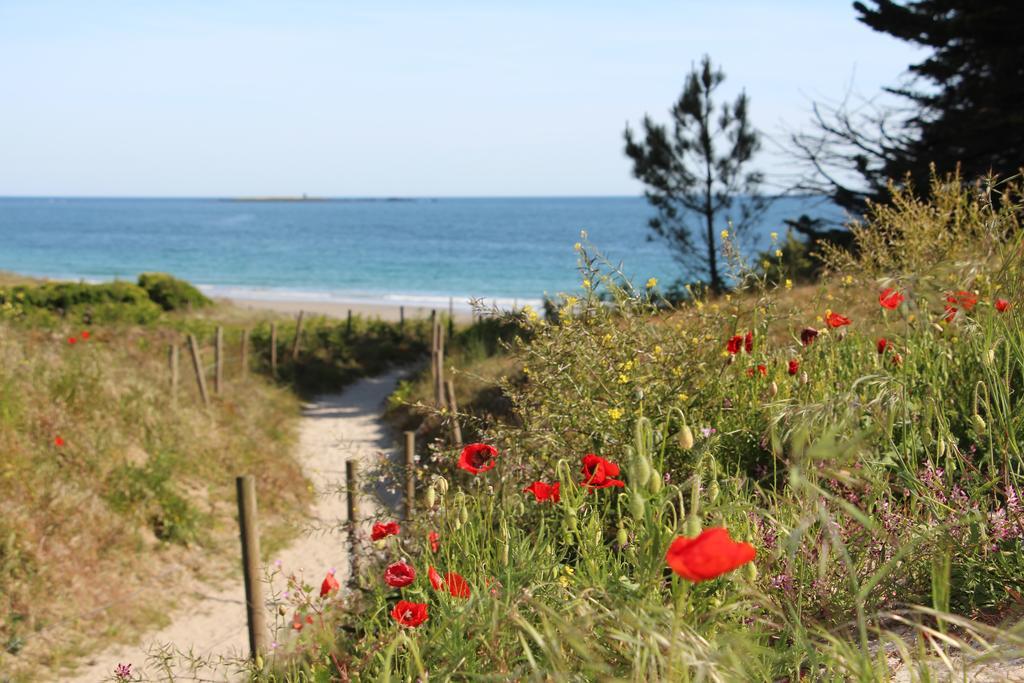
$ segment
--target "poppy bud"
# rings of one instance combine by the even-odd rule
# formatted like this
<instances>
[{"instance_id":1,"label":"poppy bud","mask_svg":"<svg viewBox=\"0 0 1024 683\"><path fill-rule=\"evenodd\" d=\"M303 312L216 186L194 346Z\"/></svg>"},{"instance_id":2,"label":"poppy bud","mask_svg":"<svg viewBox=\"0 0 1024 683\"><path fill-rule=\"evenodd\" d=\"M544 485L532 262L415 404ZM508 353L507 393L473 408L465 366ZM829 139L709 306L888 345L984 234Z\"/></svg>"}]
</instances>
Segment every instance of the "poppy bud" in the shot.
<instances>
[{"instance_id":1,"label":"poppy bud","mask_svg":"<svg viewBox=\"0 0 1024 683\"><path fill-rule=\"evenodd\" d=\"M661 490L663 486L663 479L661 474L657 470L652 468L650 477L648 480L648 488L652 494L657 495Z\"/></svg>"},{"instance_id":2,"label":"poppy bud","mask_svg":"<svg viewBox=\"0 0 1024 683\"><path fill-rule=\"evenodd\" d=\"M926 448L930 448L932 444L932 437L930 429L926 428L921 431L921 441L922 445Z\"/></svg>"},{"instance_id":3,"label":"poppy bud","mask_svg":"<svg viewBox=\"0 0 1024 683\"><path fill-rule=\"evenodd\" d=\"M940 438L937 442L937 454L940 458L944 456L946 449L946 444L944 439Z\"/></svg>"},{"instance_id":4,"label":"poppy bud","mask_svg":"<svg viewBox=\"0 0 1024 683\"><path fill-rule=\"evenodd\" d=\"M264 661L261 655L257 654L255 658L254 663L257 669L258 670L262 670L264 665Z\"/></svg>"},{"instance_id":5,"label":"poppy bud","mask_svg":"<svg viewBox=\"0 0 1024 683\"><path fill-rule=\"evenodd\" d=\"M778 393L778 386L776 382L772 381L769 386L768 392L771 397L775 397Z\"/></svg>"},{"instance_id":6,"label":"poppy bud","mask_svg":"<svg viewBox=\"0 0 1024 683\"><path fill-rule=\"evenodd\" d=\"M517 510L518 514L521 515L525 514L525 505L522 498L521 497L518 501Z\"/></svg>"},{"instance_id":7,"label":"poppy bud","mask_svg":"<svg viewBox=\"0 0 1024 683\"><path fill-rule=\"evenodd\" d=\"M690 515L686 520L684 528L684 535L691 538L697 537L701 530L701 523L699 519L696 515Z\"/></svg>"},{"instance_id":8,"label":"poppy bud","mask_svg":"<svg viewBox=\"0 0 1024 683\"><path fill-rule=\"evenodd\" d=\"M457 531L461 529L462 523L459 519L455 519L453 523L453 529Z\"/></svg>"},{"instance_id":9,"label":"poppy bud","mask_svg":"<svg viewBox=\"0 0 1024 683\"><path fill-rule=\"evenodd\" d=\"M509 543L503 543L501 549L501 560L502 566L507 567L509 563Z\"/></svg>"},{"instance_id":10,"label":"poppy bud","mask_svg":"<svg viewBox=\"0 0 1024 683\"><path fill-rule=\"evenodd\" d=\"M646 484L651 474L651 469L650 464L645 456L641 454L638 454L635 461L635 470L634 475L636 478L635 485L642 486Z\"/></svg>"},{"instance_id":11,"label":"poppy bud","mask_svg":"<svg viewBox=\"0 0 1024 683\"><path fill-rule=\"evenodd\" d=\"M634 488L632 494L630 495L629 506L630 512L634 518L639 520L644 516L645 508L645 502L643 498L639 493L637 489Z\"/></svg>"},{"instance_id":12,"label":"poppy bud","mask_svg":"<svg viewBox=\"0 0 1024 683\"><path fill-rule=\"evenodd\" d=\"M986 429L986 424L983 418L979 414L975 413L971 419L974 427L978 434L984 434Z\"/></svg>"},{"instance_id":13,"label":"poppy bud","mask_svg":"<svg viewBox=\"0 0 1024 683\"><path fill-rule=\"evenodd\" d=\"M628 534L624 528L625 527L620 526L617 532L616 539L618 545L620 549L624 548L628 542Z\"/></svg>"},{"instance_id":14,"label":"poppy bud","mask_svg":"<svg viewBox=\"0 0 1024 683\"><path fill-rule=\"evenodd\" d=\"M285 605L279 605L278 610L279 615L283 616L286 614L286 610L284 606Z\"/></svg>"},{"instance_id":15,"label":"poppy bud","mask_svg":"<svg viewBox=\"0 0 1024 683\"><path fill-rule=\"evenodd\" d=\"M432 485L427 488L425 499L428 509L432 509L436 502L436 492L435 487Z\"/></svg>"},{"instance_id":16,"label":"poppy bud","mask_svg":"<svg viewBox=\"0 0 1024 683\"><path fill-rule=\"evenodd\" d=\"M988 350L986 354L986 362L990 365L994 364L995 360L995 348Z\"/></svg>"},{"instance_id":17,"label":"poppy bud","mask_svg":"<svg viewBox=\"0 0 1024 683\"><path fill-rule=\"evenodd\" d=\"M570 508L567 512L566 519L566 524L568 529L574 532L577 530L577 514L575 509Z\"/></svg>"},{"instance_id":18,"label":"poppy bud","mask_svg":"<svg viewBox=\"0 0 1024 683\"><path fill-rule=\"evenodd\" d=\"M687 425L684 424L678 435L678 442L680 447L684 450L690 450L694 445L694 437L691 428Z\"/></svg>"},{"instance_id":19,"label":"poppy bud","mask_svg":"<svg viewBox=\"0 0 1024 683\"><path fill-rule=\"evenodd\" d=\"M720 494L720 487L717 480L712 480L708 488L708 499L711 504L715 503Z\"/></svg>"},{"instance_id":20,"label":"poppy bud","mask_svg":"<svg viewBox=\"0 0 1024 683\"><path fill-rule=\"evenodd\" d=\"M447 481L444 477L440 476L435 476L433 479L433 485L441 496L444 497L447 493L449 489L449 485Z\"/></svg>"},{"instance_id":21,"label":"poppy bud","mask_svg":"<svg viewBox=\"0 0 1024 683\"><path fill-rule=\"evenodd\" d=\"M744 578L750 583L756 582L758 574L756 566L754 562L749 562L743 567L744 574Z\"/></svg>"},{"instance_id":22,"label":"poppy bud","mask_svg":"<svg viewBox=\"0 0 1024 683\"><path fill-rule=\"evenodd\" d=\"M469 518L468 508L463 504L460 509L459 518L462 523L467 523Z\"/></svg>"}]
</instances>

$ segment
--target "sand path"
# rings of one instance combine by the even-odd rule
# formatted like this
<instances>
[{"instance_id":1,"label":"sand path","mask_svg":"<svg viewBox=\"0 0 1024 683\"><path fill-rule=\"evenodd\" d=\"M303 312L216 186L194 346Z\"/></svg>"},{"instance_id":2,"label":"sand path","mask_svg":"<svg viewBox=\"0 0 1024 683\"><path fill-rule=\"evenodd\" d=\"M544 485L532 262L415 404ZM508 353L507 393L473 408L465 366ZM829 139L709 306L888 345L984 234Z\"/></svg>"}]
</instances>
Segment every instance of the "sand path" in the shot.
<instances>
[{"instance_id":1,"label":"sand path","mask_svg":"<svg viewBox=\"0 0 1024 683\"><path fill-rule=\"evenodd\" d=\"M327 570L334 567L343 584L349 566L345 533L328 530L346 519L344 487L344 462L353 457L369 465L394 445L380 418L385 398L393 391L402 372L398 371L360 381L340 394L323 397L303 409L297 457L315 491L315 501L303 530L297 530L295 542L271 557L271 566L280 560L282 572L304 576L309 583L319 586ZM111 679L116 665L130 662L134 674L146 680L231 680L238 675L238 658L246 656L248 649L244 595L240 571L222 586L195 585L172 616L170 624L158 632L144 636L140 644L115 646L86 660L74 674L61 679L78 683L94 683ZM162 664L152 656L169 647L205 658L213 664L196 671L176 656ZM360 519L367 520L377 513L377 503L369 494L357 497ZM280 592L285 582L283 576L272 587ZM369 520L360 525L369 528Z\"/></svg>"}]
</instances>

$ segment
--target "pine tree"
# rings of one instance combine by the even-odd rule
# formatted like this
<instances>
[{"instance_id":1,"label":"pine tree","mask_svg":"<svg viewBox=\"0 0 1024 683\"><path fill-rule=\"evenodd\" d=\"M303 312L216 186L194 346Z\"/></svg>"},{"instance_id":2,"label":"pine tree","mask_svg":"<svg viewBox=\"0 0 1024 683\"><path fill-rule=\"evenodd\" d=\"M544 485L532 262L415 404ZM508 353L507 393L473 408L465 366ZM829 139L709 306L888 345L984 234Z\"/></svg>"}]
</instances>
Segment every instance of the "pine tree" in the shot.
<instances>
[{"instance_id":1,"label":"pine tree","mask_svg":"<svg viewBox=\"0 0 1024 683\"><path fill-rule=\"evenodd\" d=\"M722 291L724 286L719 258L718 232L729 222L735 235L743 235L763 212L767 203L757 190L763 178L761 173L745 169L760 146L758 135L748 120L748 97L742 92L732 104L716 105L712 95L726 78L722 70L713 68L709 57L705 56L700 65L688 75L682 94L671 110L671 128L656 123L647 115L643 121L643 139L637 138L628 124L624 133L626 154L633 161L633 175L646 185L645 196L658 214L648 222L653 233L667 242L675 258L693 274L704 276L713 291Z\"/></svg>"},{"instance_id":2,"label":"pine tree","mask_svg":"<svg viewBox=\"0 0 1024 683\"><path fill-rule=\"evenodd\" d=\"M888 196L886 185L890 179L900 184L907 176L917 187L927 187L932 163L940 175L956 171L958 165L964 178L968 180L993 172L1005 178L1018 172L1024 160L1024 5L1020 0L915 0L899 3L892 0L869 0L853 3L859 20L872 29L930 50L927 58L909 67L909 79L903 86L886 89L901 105L872 109L870 102L844 103L836 107L814 106L816 132L792 136L797 157L810 162L815 172L801 188L828 192L842 206L857 213L863 211L865 198L883 202Z\"/></svg>"}]
</instances>

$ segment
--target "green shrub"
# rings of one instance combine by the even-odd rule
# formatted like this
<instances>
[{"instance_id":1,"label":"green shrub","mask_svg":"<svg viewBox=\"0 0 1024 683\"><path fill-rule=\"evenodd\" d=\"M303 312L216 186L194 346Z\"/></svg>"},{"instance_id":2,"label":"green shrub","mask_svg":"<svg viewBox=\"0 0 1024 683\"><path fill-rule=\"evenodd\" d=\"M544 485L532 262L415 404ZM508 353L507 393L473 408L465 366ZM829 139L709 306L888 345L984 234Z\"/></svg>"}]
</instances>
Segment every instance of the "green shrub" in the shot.
<instances>
[{"instance_id":1,"label":"green shrub","mask_svg":"<svg viewBox=\"0 0 1024 683\"><path fill-rule=\"evenodd\" d=\"M212 301L191 284L165 273L142 273L138 279L138 284L147 294L150 299L167 311L196 309L211 305Z\"/></svg>"}]
</instances>

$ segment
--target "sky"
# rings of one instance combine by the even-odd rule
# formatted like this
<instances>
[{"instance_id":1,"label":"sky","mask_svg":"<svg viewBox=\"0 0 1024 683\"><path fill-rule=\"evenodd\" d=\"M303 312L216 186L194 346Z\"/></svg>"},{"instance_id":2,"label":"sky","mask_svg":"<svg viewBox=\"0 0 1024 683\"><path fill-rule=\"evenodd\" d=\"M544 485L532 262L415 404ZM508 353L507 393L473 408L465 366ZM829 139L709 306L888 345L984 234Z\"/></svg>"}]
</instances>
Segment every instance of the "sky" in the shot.
<instances>
[{"instance_id":1,"label":"sky","mask_svg":"<svg viewBox=\"0 0 1024 683\"><path fill-rule=\"evenodd\" d=\"M840 99L849 87L867 95L896 82L920 53L859 23L847 0L504 1L462 0L403 2L176 0L100 1L0 0L0 196L251 196L308 194L312 196L485 196L635 195L642 191L623 152L622 130L648 113L664 121L692 66L706 53L726 71L722 97L732 99L742 89L749 95L752 121L767 137L757 165L774 178L793 163L778 149L786 131L806 127L812 99Z\"/></svg>"}]
</instances>

